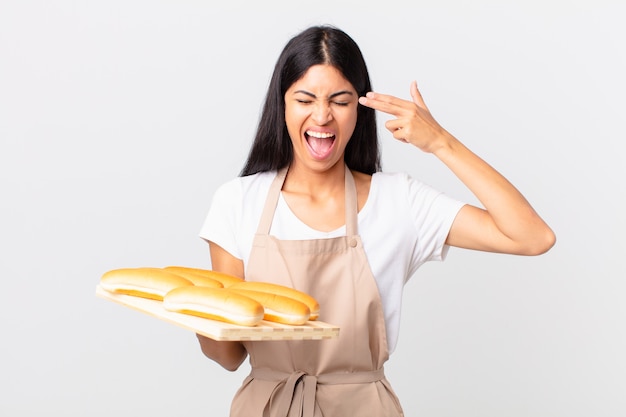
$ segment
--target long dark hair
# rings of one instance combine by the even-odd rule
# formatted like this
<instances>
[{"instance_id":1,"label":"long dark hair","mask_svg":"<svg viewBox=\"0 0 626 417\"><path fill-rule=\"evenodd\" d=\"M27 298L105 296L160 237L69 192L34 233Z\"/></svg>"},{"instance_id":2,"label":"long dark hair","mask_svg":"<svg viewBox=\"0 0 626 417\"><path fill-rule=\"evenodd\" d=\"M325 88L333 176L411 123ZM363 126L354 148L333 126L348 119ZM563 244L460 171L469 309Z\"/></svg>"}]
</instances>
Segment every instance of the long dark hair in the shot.
<instances>
[{"instance_id":1,"label":"long dark hair","mask_svg":"<svg viewBox=\"0 0 626 417\"><path fill-rule=\"evenodd\" d=\"M239 175L243 176L282 168L292 163L293 151L285 120L285 105L284 96L289 87L301 78L311 66L322 64L332 65L339 70L361 96L372 90L368 70L359 47L353 39L344 32L334 27L325 25L310 27L294 37L287 43L278 59L271 79L254 141L243 169ZM345 150L345 161L349 168L368 174L380 171L380 157L375 114L374 110L358 104L356 128Z\"/></svg>"}]
</instances>

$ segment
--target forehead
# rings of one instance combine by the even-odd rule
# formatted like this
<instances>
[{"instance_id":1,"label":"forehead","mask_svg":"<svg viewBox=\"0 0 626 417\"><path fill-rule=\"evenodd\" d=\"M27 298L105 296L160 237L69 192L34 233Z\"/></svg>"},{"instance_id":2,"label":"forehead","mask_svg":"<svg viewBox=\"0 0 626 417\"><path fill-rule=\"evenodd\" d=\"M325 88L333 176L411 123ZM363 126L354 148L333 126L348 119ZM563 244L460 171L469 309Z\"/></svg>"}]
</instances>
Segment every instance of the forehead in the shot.
<instances>
[{"instance_id":1,"label":"forehead","mask_svg":"<svg viewBox=\"0 0 626 417\"><path fill-rule=\"evenodd\" d=\"M338 69L333 66L327 65L314 65L307 70L301 78L292 84L288 91L305 90L318 94L331 93L341 90L355 91L352 85L343 75Z\"/></svg>"}]
</instances>

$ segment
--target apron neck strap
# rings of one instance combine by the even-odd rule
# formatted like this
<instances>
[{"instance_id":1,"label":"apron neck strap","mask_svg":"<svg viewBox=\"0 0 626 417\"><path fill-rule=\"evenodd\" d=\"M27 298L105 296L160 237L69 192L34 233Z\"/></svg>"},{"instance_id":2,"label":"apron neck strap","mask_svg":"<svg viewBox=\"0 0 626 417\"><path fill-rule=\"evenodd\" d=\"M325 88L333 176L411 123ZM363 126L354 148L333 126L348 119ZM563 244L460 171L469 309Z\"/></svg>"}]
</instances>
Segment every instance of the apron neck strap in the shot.
<instances>
[{"instance_id":1,"label":"apron neck strap","mask_svg":"<svg viewBox=\"0 0 626 417\"><path fill-rule=\"evenodd\" d=\"M269 189L268 194L256 234L268 235L278 202L281 190L287 174L288 166L279 170ZM353 236L357 234L357 220L358 222L356 188L353 176L346 164L345 167L345 206L346 236Z\"/></svg>"}]
</instances>

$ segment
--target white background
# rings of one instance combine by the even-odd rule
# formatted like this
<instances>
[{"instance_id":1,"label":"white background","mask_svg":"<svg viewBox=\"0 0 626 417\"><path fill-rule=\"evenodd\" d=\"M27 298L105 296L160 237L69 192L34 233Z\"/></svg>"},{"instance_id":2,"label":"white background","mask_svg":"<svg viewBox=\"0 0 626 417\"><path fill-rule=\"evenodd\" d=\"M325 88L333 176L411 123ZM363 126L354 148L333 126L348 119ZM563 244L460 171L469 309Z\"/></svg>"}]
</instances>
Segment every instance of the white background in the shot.
<instances>
[{"instance_id":1,"label":"white background","mask_svg":"<svg viewBox=\"0 0 626 417\"><path fill-rule=\"evenodd\" d=\"M517 185L557 233L558 243L547 255L530 258L451 250L447 262L425 265L407 287L399 346L386 371L409 417L626 416L626 326L624 249L625 173L623 157L626 83L625 14L617 1L385 1L370 5L362 1L263 1L223 5L197 0L0 1L0 416L226 416L232 396L250 368L229 373L202 356L192 333L94 296L101 273L117 267L181 265L210 267L207 246L197 235L217 185L239 174L250 144L274 63L287 39L311 24L332 23L347 31L361 45L376 90L408 98L409 83L415 78L436 119ZM381 127L384 170L406 171L457 198L476 201L434 157L394 141Z\"/></svg>"}]
</instances>

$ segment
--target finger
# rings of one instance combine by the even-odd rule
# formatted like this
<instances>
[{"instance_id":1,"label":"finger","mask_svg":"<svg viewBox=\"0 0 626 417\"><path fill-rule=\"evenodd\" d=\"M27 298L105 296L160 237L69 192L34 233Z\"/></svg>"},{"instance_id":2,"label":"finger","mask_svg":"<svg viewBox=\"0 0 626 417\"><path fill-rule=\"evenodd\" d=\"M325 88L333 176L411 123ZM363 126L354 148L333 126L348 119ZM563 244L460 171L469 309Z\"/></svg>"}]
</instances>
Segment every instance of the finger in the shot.
<instances>
[{"instance_id":1,"label":"finger","mask_svg":"<svg viewBox=\"0 0 626 417\"><path fill-rule=\"evenodd\" d=\"M399 128L391 132L394 139L398 140L402 142L408 143L409 142L406 137L406 133L403 128Z\"/></svg>"},{"instance_id":2,"label":"finger","mask_svg":"<svg viewBox=\"0 0 626 417\"><path fill-rule=\"evenodd\" d=\"M392 120L386 121L384 125L387 130L392 134L395 139L400 139L401 141L404 135L403 124L403 123L396 119Z\"/></svg>"},{"instance_id":3,"label":"finger","mask_svg":"<svg viewBox=\"0 0 626 417\"><path fill-rule=\"evenodd\" d=\"M412 101L391 95L372 92L369 92L366 97L369 99L372 99L380 102L387 103L390 105L405 109L410 109L414 107Z\"/></svg>"},{"instance_id":4,"label":"finger","mask_svg":"<svg viewBox=\"0 0 626 417\"><path fill-rule=\"evenodd\" d=\"M413 81L411 84L410 89L410 93L414 103L419 106L425 109L428 109L419 90L417 86L417 82Z\"/></svg>"},{"instance_id":5,"label":"finger","mask_svg":"<svg viewBox=\"0 0 626 417\"><path fill-rule=\"evenodd\" d=\"M409 107L413 105L411 102L397 98L393 96L369 92L365 97L359 97L359 103L363 105L382 112L396 116L400 116L404 114L406 110L411 108Z\"/></svg>"},{"instance_id":6,"label":"finger","mask_svg":"<svg viewBox=\"0 0 626 417\"><path fill-rule=\"evenodd\" d=\"M385 128L388 130L392 133L396 131L396 130L400 130L404 126L404 122L400 120L396 119L392 119L385 122Z\"/></svg>"}]
</instances>

